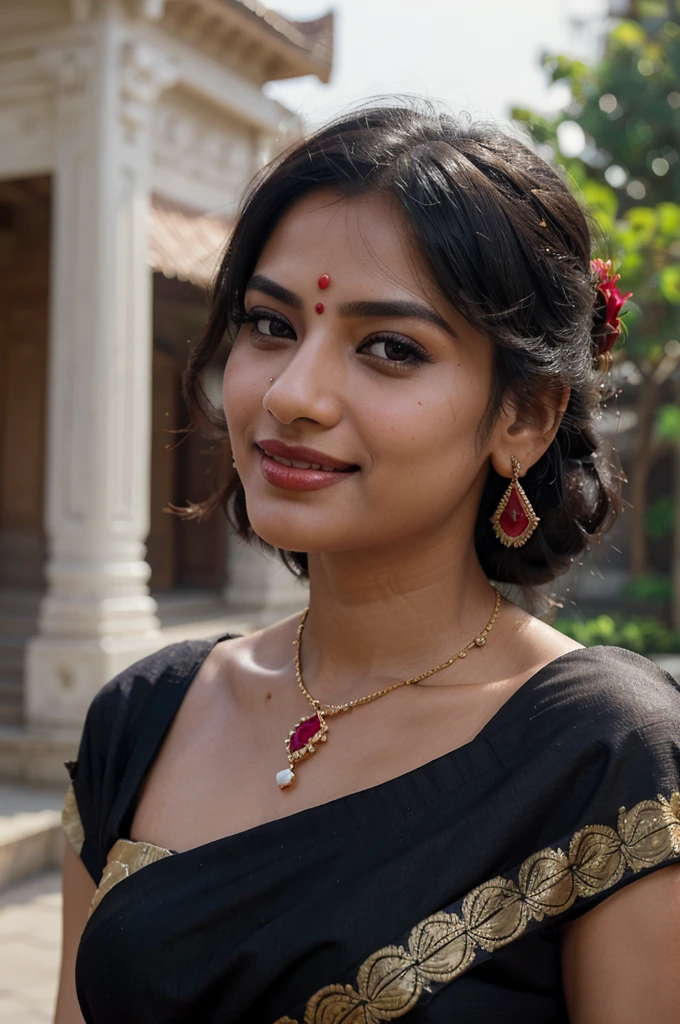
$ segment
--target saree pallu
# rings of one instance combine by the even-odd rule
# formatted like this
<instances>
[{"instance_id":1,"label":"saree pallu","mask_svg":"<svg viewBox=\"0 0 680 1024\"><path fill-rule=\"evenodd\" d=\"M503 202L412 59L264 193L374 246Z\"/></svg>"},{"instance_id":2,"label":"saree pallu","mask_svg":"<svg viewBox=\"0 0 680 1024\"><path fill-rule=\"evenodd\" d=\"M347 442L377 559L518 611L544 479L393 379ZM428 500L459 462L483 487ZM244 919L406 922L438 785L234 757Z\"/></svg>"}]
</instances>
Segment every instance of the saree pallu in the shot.
<instances>
[{"instance_id":1,"label":"saree pallu","mask_svg":"<svg viewBox=\"0 0 680 1024\"><path fill-rule=\"evenodd\" d=\"M670 676L644 658L616 648L594 648L567 653L538 672L509 699L472 742L388 782L180 853L128 838L140 787L196 671L217 640L174 645L139 663L105 686L90 706L64 807L64 831L98 886L75 964L78 996L86 1024L374 1024L388 1019L441 1024L555 1024L568 1021L560 975L560 928L625 885L680 858L680 688Z\"/></svg>"}]
</instances>

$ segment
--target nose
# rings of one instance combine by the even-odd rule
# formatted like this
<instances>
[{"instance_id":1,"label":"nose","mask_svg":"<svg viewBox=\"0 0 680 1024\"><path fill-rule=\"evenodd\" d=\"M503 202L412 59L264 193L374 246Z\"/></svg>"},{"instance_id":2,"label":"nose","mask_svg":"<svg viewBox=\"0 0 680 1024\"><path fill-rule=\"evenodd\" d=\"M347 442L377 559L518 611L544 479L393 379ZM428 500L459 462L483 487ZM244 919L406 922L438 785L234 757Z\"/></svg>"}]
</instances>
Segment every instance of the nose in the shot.
<instances>
[{"instance_id":1,"label":"nose","mask_svg":"<svg viewBox=\"0 0 680 1024\"><path fill-rule=\"evenodd\" d=\"M291 358L275 378L263 397L263 408L283 424L289 424L298 419L310 420L327 428L334 426L343 417L342 384L345 376L337 348L329 338L308 336L296 349Z\"/></svg>"}]
</instances>

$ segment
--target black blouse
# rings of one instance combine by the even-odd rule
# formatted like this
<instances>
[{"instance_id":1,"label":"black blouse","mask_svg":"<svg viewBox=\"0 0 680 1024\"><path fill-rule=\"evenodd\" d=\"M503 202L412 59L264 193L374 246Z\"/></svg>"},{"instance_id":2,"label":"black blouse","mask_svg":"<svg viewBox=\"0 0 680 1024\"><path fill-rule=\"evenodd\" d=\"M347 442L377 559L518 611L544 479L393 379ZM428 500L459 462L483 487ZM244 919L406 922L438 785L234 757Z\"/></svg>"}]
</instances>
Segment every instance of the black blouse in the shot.
<instances>
[{"instance_id":1,"label":"black blouse","mask_svg":"<svg viewBox=\"0 0 680 1024\"><path fill-rule=\"evenodd\" d=\"M646 659L619 648L601 647L572 651L549 663L516 691L472 741L390 781L179 853L128 838L141 785L199 666L217 639L172 645L124 671L100 691L89 708L76 761L67 763L71 781L64 805L64 830L98 887L78 951L75 983L87 1024L342 1024L368 1024L395 1019L436 1024L555 1024L568 1021L560 976L559 927L645 873L680 859L680 688L671 676Z\"/></svg>"}]
</instances>

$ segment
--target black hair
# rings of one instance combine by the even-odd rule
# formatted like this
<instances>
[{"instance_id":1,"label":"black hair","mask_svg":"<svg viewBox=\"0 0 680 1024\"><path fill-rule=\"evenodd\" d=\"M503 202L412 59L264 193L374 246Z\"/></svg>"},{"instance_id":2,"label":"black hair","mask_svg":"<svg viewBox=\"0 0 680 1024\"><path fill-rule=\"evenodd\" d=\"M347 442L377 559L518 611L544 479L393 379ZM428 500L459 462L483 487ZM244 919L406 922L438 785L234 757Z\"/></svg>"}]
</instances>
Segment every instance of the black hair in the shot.
<instances>
[{"instance_id":1,"label":"black hair","mask_svg":"<svg viewBox=\"0 0 680 1024\"><path fill-rule=\"evenodd\" d=\"M595 365L605 314L603 298L590 267L592 239L587 216L558 173L526 145L494 124L444 112L421 100L365 109L340 118L292 146L256 175L247 190L212 289L209 319L190 357L182 382L195 427L213 432L223 445L225 472L212 498L183 512L190 517L201 517L222 505L240 537L257 541L248 519L243 485L231 470L226 420L209 402L201 383L202 373L225 339L234 340L246 288L262 249L284 212L305 194L328 187L342 197L392 197L402 209L413 240L425 258L437 288L468 323L494 343L493 383L482 431L490 429L499 410L508 400L530 416L548 390L570 387L570 398L557 435L543 456L521 480L541 524L522 548L505 548L495 538L490 519L509 482L490 466L474 532L479 561L490 579L526 587L551 581L609 528L619 508L618 475L601 450L594 423L604 385ZM286 565L299 576L307 576L306 553L279 551Z\"/></svg>"}]
</instances>

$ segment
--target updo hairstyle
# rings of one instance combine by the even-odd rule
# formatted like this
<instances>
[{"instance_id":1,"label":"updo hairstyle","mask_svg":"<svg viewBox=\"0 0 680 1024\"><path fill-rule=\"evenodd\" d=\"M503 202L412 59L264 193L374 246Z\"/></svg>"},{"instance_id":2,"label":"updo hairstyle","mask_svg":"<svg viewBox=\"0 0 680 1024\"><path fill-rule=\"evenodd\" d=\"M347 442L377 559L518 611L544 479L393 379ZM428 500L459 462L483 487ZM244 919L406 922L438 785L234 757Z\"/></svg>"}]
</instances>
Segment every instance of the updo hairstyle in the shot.
<instances>
[{"instance_id":1,"label":"updo hairstyle","mask_svg":"<svg viewBox=\"0 0 680 1024\"><path fill-rule=\"evenodd\" d=\"M339 119L292 146L256 175L245 193L236 224L212 288L209 319L191 354L182 384L195 426L218 440L224 456L224 473L212 498L183 510L186 517L198 519L223 506L239 537L258 541L248 521L243 485L232 469L225 417L208 402L201 375L224 341L233 342L246 289L263 247L284 213L298 200L317 189L330 188L343 197L389 197L400 204L413 239L443 296L473 328L494 342L493 383L479 438L483 444L503 403L510 401L528 418L539 409L543 396L569 385L571 397L556 436L543 456L521 480L541 524L523 548L504 548L496 539L489 521L509 481L490 467L475 526L476 553L488 578L527 587L551 581L609 528L618 510L618 476L599 450L594 421L603 392L603 376L594 369L606 308L590 268L591 235L585 213L557 173L531 149L493 124L442 112L423 102L369 108ZM298 576L307 576L306 553L278 551L284 562Z\"/></svg>"}]
</instances>

